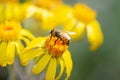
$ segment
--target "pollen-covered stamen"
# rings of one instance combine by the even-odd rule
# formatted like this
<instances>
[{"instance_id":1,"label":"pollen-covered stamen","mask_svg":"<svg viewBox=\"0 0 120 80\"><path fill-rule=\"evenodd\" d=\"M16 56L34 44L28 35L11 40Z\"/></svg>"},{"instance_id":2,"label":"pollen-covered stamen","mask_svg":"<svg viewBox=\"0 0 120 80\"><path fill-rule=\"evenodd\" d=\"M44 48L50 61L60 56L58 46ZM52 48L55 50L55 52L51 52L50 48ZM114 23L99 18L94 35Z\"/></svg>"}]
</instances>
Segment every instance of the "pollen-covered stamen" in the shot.
<instances>
[{"instance_id":1,"label":"pollen-covered stamen","mask_svg":"<svg viewBox=\"0 0 120 80\"><path fill-rule=\"evenodd\" d=\"M4 30L9 31L13 30L14 29L10 26L11 27L8 27Z\"/></svg>"},{"instance_id":2,"label":"pollen-covered stamen","mask_svg":"<svg viewBox=\"0 0 120 80\"><path fill-rule=\"evenodd\" d=\"M64 52L66 49L67 51L68 45L64 44L64 42L59 38L55 36L53 37L54 36L49 36L45 42L45 48L49 51L47 52L53 56L53 57L57 57L61 56Z\"/></svg>"}]
</instances>

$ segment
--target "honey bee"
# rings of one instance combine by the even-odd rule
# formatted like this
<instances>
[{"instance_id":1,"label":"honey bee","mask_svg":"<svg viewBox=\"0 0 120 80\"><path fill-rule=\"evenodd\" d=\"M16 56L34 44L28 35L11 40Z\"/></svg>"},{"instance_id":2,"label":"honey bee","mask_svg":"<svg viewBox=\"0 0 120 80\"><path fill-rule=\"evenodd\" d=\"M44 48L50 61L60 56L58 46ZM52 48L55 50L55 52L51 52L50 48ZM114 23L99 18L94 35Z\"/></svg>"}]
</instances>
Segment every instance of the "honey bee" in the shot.
<instances>
[{"instance_id":1,"label":"honey bee","mask_svg":"<svg viewBox=\"0 0 120 80\"><path fill-rule=\"evenodd\" d=\"M69 45L71 40L71 39L68 33L62 31L58 29L53 29L52 31L51 29L50 35L51 33L51 37L57 37L57 40L54 42L57 43L55 42L59 39L64 42L62 43L68 45Z\"/></svg>"}]
</instances>

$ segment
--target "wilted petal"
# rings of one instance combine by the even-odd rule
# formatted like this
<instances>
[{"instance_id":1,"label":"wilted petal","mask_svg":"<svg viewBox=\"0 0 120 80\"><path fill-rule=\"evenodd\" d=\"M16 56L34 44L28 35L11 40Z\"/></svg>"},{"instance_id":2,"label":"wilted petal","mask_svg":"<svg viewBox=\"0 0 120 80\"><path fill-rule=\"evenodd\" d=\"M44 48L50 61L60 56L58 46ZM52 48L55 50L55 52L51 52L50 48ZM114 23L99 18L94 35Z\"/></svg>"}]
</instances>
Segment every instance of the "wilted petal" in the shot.
<instances>
[{"instance_id":1,"label":"wilted petal","mask_svg":"<svg viewBox=\"0 0 120 80\"><path fill-rule=\"evenodd\" d=\"M93 21L87 25L87 34L88 40L90 44L90 50L93 51L97 49L103 42L103 34L101 30L100 25L98 22L98 21L95 20Z\"/></svg>"},{"instance_id":2,"label":"wilted petal","mask_svg":"<svg viewBox=\"0 0 120 80\"><path fill-rule=\"evenodd\" d=\"M51 58L48 68L46 74L46 80L55 80L55 76L56 72L57 62L56 58Z\"/></svg>"}]
</instances>

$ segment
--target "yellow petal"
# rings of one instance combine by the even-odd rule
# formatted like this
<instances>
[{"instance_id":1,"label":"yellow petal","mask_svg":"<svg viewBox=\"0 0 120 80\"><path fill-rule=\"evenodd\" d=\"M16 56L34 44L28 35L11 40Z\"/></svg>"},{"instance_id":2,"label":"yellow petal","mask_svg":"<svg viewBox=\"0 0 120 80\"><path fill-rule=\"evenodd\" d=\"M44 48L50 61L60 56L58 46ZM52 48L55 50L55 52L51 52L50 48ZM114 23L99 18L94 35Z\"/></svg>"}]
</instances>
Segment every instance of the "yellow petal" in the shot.
<instances>
[{"instance_id":1,"label":"yellow petal","mask_svg":"<svg viewBox=\"0 0 120 80\"><path fill-rule=\"evenodd\" d=\"M34 74L38 74L39 73L45 68L49 61L51 57L51 54L50 56L47 52L39 61L34 67L32 71Z\"/></svg>"},{"instance_id":2,"label":"yellow petal","mask_svg":"<svg viewBox=\"0 0 120 80\"><path fill-rule=\"evenodd\" d=\"M29 63L28 62L25 58L20 55L19 56L20 62L22 66L25 66Z\"/></svg>"},{"instance_id":3,"label":"yellow petal","mask_svg":"<svg viewBox=\"0 0 120 80\"><path fill-rule=\"evenodd\" d=\"M35 39L31 41L29 45L26 49L28 49L32 48L36 46L36 47L39 46L37 47L43 46L46 39L46 37L37 37L39 38L35 38Z\"/></svg>"},{"instance_id":4,"label":"yellow petal","mask_svg":"<svg viewBox=\"0 0 120 80\"><path fill-rule=\"evenodd\" d=\"M29 17L33 16L37 9L37 7L32 5L28 5L27 10L26 8L26 13L25 17L27 18L31 18Z\"/></svg>"},{"instance_id":5,"label":"yellow petal","mask_svg":"<svg viewBox=\"0 0 120 80\"><path fill-rule=\"evenodd\" d=\"M4 12L3 4L0 4L0 21L1 23L4 19L4 15L3 17L4 14L3 12Z\"/></svg>"},{"instance_id":6,"label":"yellow petal","mask_svg":"<svg viewBox=\"0 0 120 80\"><path fill-rule=\"evenodd\" d=\"M70 20L71 20L71 17L72 19L74 15L72 13L72 7L67 5L62 5L64 6L61 6L57 8L54 10L53 11L55 14L56 18L56 22L59 24L64 24ZM61 13L61 11L62 11L62 12Z\"/></svg>"},{"instance_id":7,"label":"yellow petal","mask_svg":"<svg viewBox=\"0 0 120 80\"><path fill-rule=\"evenodd\" d=\"M21 53L24 53L28 51L30 52L32 50L36 50L41 48L42 49L41 47L43 47L43 45L39 44L35 45L30 45L25 48Z\"/></svg>"},{"instance_id":8,"label":"yellow petal","mask_svg":"<svg viewBox=\"0 0 120 80\"><path fill-rule=\"evenodd\" d=\"M76 39L75 40L83 37L83 33L85 32L85 24L81 22L76 20L77 19L72 18L74 19L71 20L67 23L63 25L64 27L63 26L64 31L70 31L68 33L71 37L72 39Z\"/></svg>"},{"instance_id":9,"label":"yellow petal","mask_svg":"<svg viewBox=\"0 0 120 80\"><path fill-rule=\"evenodd\" d=\"M20 40L18 41L17 41L15 45L16 45L17 51L19 55L20 53L24 48L24 46Z\"/></svg>"},{"instance_id":10,"label":"yellow petal","mask_svg":"<svg viewBox=\"0 0 120 80\"><path fill-rule=\"evenodd\" d=\"M36 38L29 43L29 45L20 53L26 53L27 51L31 52L29 51L34 50L41 49L42 51L45 50L41 48L44 46L44 42L46 38L42 37L44 38L40 37L37 37L39 38Z\"/></svg>"},{"instance_id":11,"label":"yellow petal","mask_svg":"<svg viewBox=\"0 0 120 80\"><path fill-rule=\"evenodd\" d=\"M76 24L74 28L73 27L72 32L73 32L77 33L75 35L71 35L70 34L71 38L76 39L80 38L81 39L82 38L85 31L85 24L81 22L77 21L79 22L76 22Z\"/></svg>"},{"instance_id":12,"label":"yellow petal","mask_svg":"<svg viewBox=\"0 0 120 80\"><path fill-rule=\"evenodd\" d=\"M25 38L26 37L21 37L21 41L22 40L25 42L26 46L30 43L29 39Z\"/></svg>"},{"instance_id":13,"label":"yellow petal","mask_svg":"<svg viewBox=\"0 0 120 80\"><path fill-rule=\"evenodd\" d=\"M59 60L60 66L61 67L60 72L56 78L55 80L59 80L62 75L64 71L65 65L62 59L61 58L57 59Z\"/></svg>"},{"instance_id":14,"label":"yellow petal","mask_svg":"<svg viewBox=\"0 0 120 80\"><path fill-rule=\"evenodd\" d=\"M46 80L55 80L55 76L56 72L57 62L56 58L51 58L48 68L46 74Z\"/></svg>"},{"instance_id":15,"label":"yellow petal","mask_svg":"<svg viewBox=\"0 0 120 80\"><path fill-rule=\"evenodd\" d=\"M41 23L40 24L42 29L45 30L50 30L56 27L57 26L56 17L52 12L47 11L47 13L44 13L43 17L42 15Z\"/></svg>"},{"instance_id":16,"label":"yellow petal","mask_svg":"<svg viewBox=\"0 0 120 80\"><path fill-rule=\"evenodd\" d=\"M74 27L75 29L75 27L77 20L74 18L73 18L67 22L63 25L63 27L64 25L63 30L67 31L71 31Z\"/></svg>"},{"instance_id":17,"label":"yellow petal","mask_svg":"<svg viewBox=\"0 0 120 80\"><path fill-rule=\"evenodd\" d=\"M28 64L28 61L34 58L43 54L44 54L44 49L42 47L44 46L43 42L44 44L45 39L41 37L37 37L39 38L36 38L30 42L28 46L26 48L25 47L23 51L19 53L20 55L20 60L22 65L24 66Z\"/></svg>"},{"instance_id":18,"label":"yellow petal","mask_svg":"<svg viewBox=\"0 0 120 80\"><path fill-rule=\"evenodd\" d=\"M35 38L28 30L22 29L20 33L21 33L21 35L26 37L32 40L33 39Z\"/></svg>"},{"instance_id":19,"label":"yellow petal","mask_svg":"<svg viewBox=\"0 0 120 80\"><path fill-rule=\"evenodd\" d=\"M0 52L1 50L0 55L0 65L2 66L6 66L6 52L7 42L6 41L2 41L0 44Z\"/></svg>"},{"instance_id":20,"label":"yellow petal","mask_svg":"<svg viewBox=\"0 0 120 80\"><path fill-rule=\"evenodd\" d=\"M14 11L13 14L15 19L19 21L22 21L25 17L23 10L23 8L21 4L15 4L13 10Z\"/></svg>"},{"instance_id":21,"label":"yellow petal","mask_svg":"<svg viewBox=\"0 0 120 80\"><path fill-rule=\"evenodd\" d=\"M66 50L62 57L65 63L66 68L66 72L67 76L66 75L66 80L68 80L68 79L70 76L72 69L73 64L72 61L70 53L68 50Z\"/></svg>"},{"instance_id":22,"label":"yellow petal","mask_svg":"<svg viewBox=\"0 0 120 80\"><path fill-rule=\"evenodd\" d=\"M28 61L34 58L43 54L44 54L44 53L43 49L39 49L41 48L37 49L33 49L25 51L22 53L20 53L20 57L22 57L20 59L21 63L23 66L27 65Z\"/></svg>"},{"instance_id":23,"label":"yellow petal","mask_svg":"<svg viewBox=\"0 0 120 80\"><path fill-rule=\"evenodd\" d=\"M9 20L13 18L13 8L14 8L13 4L9 3L7 3L5 9L5 14L4 12L5 16L5 20Z\"/></svg>"},{"instance_id":24,"label":"yellow petal","mask_svg":"<svg viewBox=\"0 0 120 80\"><path fill-rule=\"evenodd\" d=\"M49 11L43 8L37 8L36 12L34 14L35 19L40 20L41 20L45 17L48 16Z\"/></svg>"},{"instance_id":25,"label":"yellow petal","mask_svg":"<svg viewBox=\"0 0 120 80\"><path fill-rule=\"evenodd\" d=\"M93 51L97 49L103 42L103 34L101 30L100 25L97 20L95 20L93 21L87 25L87 34L88 40L90 44L90 50Z\"/></svg>"},{"instance_id":26,"label":"yellow petal","mask_svg":"<svg viewBox=\"0 0 120 80\"><path fill-rule=\"evenodd\" d=\"M8 44L6 54L6 59L8 64L12 64L14 60L15 56L15 46L14 42L9 41Z\"/></svg>"}]
</instances>

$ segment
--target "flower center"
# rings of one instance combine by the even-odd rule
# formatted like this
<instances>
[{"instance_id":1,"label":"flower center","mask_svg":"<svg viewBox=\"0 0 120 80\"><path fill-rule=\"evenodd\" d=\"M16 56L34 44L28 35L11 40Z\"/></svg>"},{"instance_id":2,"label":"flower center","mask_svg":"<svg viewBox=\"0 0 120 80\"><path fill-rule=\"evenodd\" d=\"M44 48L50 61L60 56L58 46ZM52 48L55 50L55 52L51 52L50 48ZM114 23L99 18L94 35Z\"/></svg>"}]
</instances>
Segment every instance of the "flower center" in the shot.
<instances>
[{"instance_id":1,"label":"flower center","mask_svg":"<svg viewBox=\"0 0 120 80\"><path fill-rule=\"evenodd\" d=\"M8 27L4 30L9 31L13 30L13 28L12 27Z\"/></svg>"},{"instance_id":2,"label":"flower center","mask_svg":"<svg viewBox=\"0 0 120 80\"><path fill-rule=\"evenodd\" d=\"M7 40L5 41L12 40L17 40L21 29L21 26L17 24L12 22L12 25L9 21L6 25L6 23L4 24L0 24L0 40Z\"/></svg>"},{"instance_id":3,"label":"flower center","mask_svg":"<svg viewBox=\"0 0 120 80\"><path fill-rule=\"evenodd\" d=\"M73 13L75 16L76 17L80 20L84 22L88 23L96 18L96 12L94 11L86 5L84 4L79 3L75 5L73 9Z\"/></svg>"},{"instance_id":4,"label":"flower center","mask_svg":"<svg viewBox=\"0 0 120 80\"><path fill-rule=\"evenodd\" d=\"M64 42L59 38L55 36L53 37L54 36L50 36L50 38L49 36L45 42L45 46L48 51L48 53L52 55L54 57L60 57L68 47L68 45L64 44Z\"/></svg>"}]
</instances>

